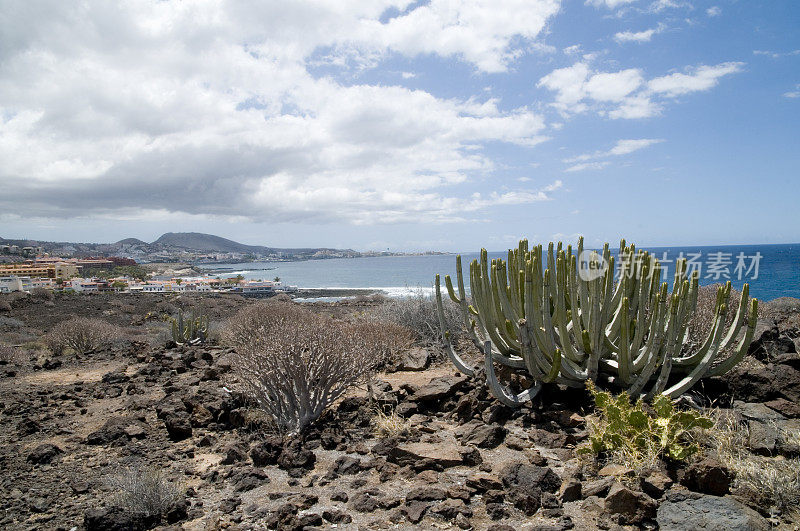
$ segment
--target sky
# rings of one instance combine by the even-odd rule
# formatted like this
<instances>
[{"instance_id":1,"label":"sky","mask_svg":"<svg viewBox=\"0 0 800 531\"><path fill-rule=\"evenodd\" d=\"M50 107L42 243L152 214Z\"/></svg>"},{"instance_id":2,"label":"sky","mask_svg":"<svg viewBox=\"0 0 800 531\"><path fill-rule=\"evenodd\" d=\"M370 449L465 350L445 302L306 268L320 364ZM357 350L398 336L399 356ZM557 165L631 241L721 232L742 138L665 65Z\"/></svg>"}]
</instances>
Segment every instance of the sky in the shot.
<instances>
[{"instance_id":1,"label":"sky","mask_svg":"<svg viewBox=\"0 0 800 531\"><path fill-rule=\"evenodd\" d=\"M330 247L397 251L505 249L524 236L536 243L585 237L590 245L625 238L641 246L781 243L800 242L800 3L790 0L537 0L196 1L47 2L6 0L0 4L0 237L66 241L111 242L132 236L149 242L168 231L208 232L245 243L284 247Z\"/></svg>"}]
</instances>

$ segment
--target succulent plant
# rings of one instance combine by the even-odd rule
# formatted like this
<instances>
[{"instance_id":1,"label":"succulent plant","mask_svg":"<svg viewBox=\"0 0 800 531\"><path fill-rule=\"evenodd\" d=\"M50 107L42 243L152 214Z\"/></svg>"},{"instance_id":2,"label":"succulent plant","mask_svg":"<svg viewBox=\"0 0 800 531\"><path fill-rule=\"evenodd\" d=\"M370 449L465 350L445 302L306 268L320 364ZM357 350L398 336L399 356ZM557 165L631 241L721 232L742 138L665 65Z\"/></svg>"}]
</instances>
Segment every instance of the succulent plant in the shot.
<instances>
[{"instance_id":1,"label":"succulent plant","mask_svg":"<svg viewBox=\"0 0 800 531\"><path fill-rule=\"evenodd\" d=\"M177 344L198 344L206 341L208 330L208 317L193 310L189 317L185 318L182 310L179 310L177 318L171 317L170 320L172 324L171 328L173 341Z\"/></svg>"},{"instance_id":2,"label":"succulent plant","mask_svg":"<svg viewBox=\"0 0 800 531\"><path fill-rule=\"evenodd\" d=\"M661 279L663 271L658 258L621 241L619 252L619 270L615 276L615 262L606 243L601 254L591 252L587 261L581 237L574 255L571 246L550 243L545 254L541 245L529 249L527 240L521 240L517 249L508 250L508 260L489 259L485 249L470 265L471 305L467 300L460 255L456 257L457 293L449 276L444 277L449 296L461 309L463 324L474 344L483 352L487 384L497 399L510 406L518 406L537 395L543 384L553 383L582 388L588 380L608 379L631 396L650 399L659 394L677 398L705 376L724 374L740 361L748 349L756 324L757 300L749 300L749 287L745 283L734 320L726 328L726 309L731 297L731 282L718 288L713 325L704 343L694 351L683 353L688 334L688 322L696 310L699 276L696 270L690 277L685 259L677 260L672 293ZM440 275L436 276L435 286L443 342L452 361L460 371L472 376L477 371L463 360L455 350L444 325ZM533 385L517 394L498 381L494 367L497 363L533 379ZM587 273L578 269L584 264L603 265Z\"/></svg>"}]
</instances>

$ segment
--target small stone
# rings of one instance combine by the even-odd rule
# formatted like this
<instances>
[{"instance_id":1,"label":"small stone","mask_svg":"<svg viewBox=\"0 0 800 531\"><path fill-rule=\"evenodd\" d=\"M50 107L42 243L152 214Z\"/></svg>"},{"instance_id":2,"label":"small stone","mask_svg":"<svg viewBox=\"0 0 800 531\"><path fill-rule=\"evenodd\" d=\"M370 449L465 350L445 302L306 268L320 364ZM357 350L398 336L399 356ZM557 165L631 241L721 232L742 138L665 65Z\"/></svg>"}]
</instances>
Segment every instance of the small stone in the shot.
<instances>
[{"instance_id":1,"label":"small stone","mask_svg":"<svg viewBox=\"0 0 800 531\"><path fill-rule=\"evenodd\" d=\"M656 515L656 506L655 502L643 493L634 491L624 486L622 483L616 482L611 488L605 499L604 506L606 510L613 514L619 514L622 523L627 524L637 524L641 523L645 520L654 518Z\"/></svg>"},{"instance_id":2,"label":"small stone","mask_svg":"<svg viewBox=\"0 0 800 531\"><path fill-rule=\"evenodd\" d=\"M598 476L604 477L608 476L613 477L632 476L635 472L630 468L626 467L622 465L612 463L601 468L598 472Z\"/></svg>"},{"instance_id":3,"label":"small stone","mask_svg":"<svg viewBox=\"0 0 800 531\"><path fill-rule=\"evenodd\" d=\"M564 482L561 487L559 494L559 497L562 502L569 502L581 499L582 495L582 485L581 481L573 477Z\"/></svg>"},{"instance_id":4,"label":"small stone","mask_svg":"<svg viewBox=\"0 0 800 531\"><path fill-rule=\"evenodd\" d=\"M39 445L29 453L26 459L29 462L35 464L49 464L58 456L63 453L62 449L55 445L47 443Z\"/></svg>"},{"instance_id":5,"label":"small stone","mask_svg":"<svg viewBox=\"0 0 800 531\"><path fill-rule=\"evenodd\" d=\"M692 463L685 471L680 483L693 491L720 496L729 492L730 486L732 481L732 477L728 469L715 459L711 457L707 457L700 461Z\"/></svg>"},{"instance_id":6,"label":"small stone","mask_svg":"<svg viewBox=\"0 0 800 531\"><path fill-rule=\"evenodd\" d=\"M669 487L673 484L672 480L661 472L655 471L640 479L640 483L643 491L651 497L655 499L661 498Z\"/></svg>"}]
</instances>

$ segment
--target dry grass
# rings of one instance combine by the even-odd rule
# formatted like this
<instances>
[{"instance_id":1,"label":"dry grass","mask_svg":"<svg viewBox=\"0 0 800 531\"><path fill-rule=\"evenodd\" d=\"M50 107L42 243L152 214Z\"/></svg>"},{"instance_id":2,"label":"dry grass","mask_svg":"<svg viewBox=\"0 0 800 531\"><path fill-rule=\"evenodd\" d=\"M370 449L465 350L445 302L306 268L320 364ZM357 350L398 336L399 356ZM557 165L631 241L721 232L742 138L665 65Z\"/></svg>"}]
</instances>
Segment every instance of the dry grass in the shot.
<instances>
[{"instance_id":1,"label":"dry grass","mask_svg":"<svg viewBox=\"0 0 800 531\"><path fill-rule=\"evenodd\" d=\"M732 415L716 410L712 414L716 421L715 427L702 433L703 442L716 453L722 463L735 473L734 488L741 494L750 498L759 505L765 507L775 507L784 512L797 512L800 505L800 458L766 457L751 453L748 448L749 433L746 423L738 420ZM789 436L800 440L800 432Z\"/></svg>"},{"instance_id":2,"label":"dry grass","mask_svg":"<svg viewBox=\"0 0 800 531\"><path fill-rule=\"evenodd\" d=\"M387 406L384 408L377 408L375 416L373 420L375 433L378 438L388 438L397 436L409 432L412 424L406 419L397 414L394 408Z\"/></svg>"},{"instance_id":3,"label":"dry grass","mask_svg":"<svg viewBox=\"0 0 800 531\"><path fill-rule=\"evenodd\" d=\"M166 475L159 469L147 466L127 468L108 478L108 485L118 492L112 500L112 504L123 508L132 513L146 517L160 517L167 512L184 497L180 488L167 480Z\"/></svg>"},{"instance_id":4,"label":"dry grass","mask_svg":"<svg viewBox=\"0 0 800 531\"><path fill-rule=\"evenodd\" d=\"M236 349L236 369L245 391L273 420L280 432L300 432L318 418L326 408L352 387L366 382L379 366L383 366L399 344L386 327L370 321L348 322L313 313L293 303L279 302L267 302L248 307L237 313L227 324L223 340Z\"/></svg>"},{"instance_id":5,"label":"dry grass","mask_svg":"<svg viewBox=\"0 0 800 531\"><path fill-rule=\"evenodd\" d=\"M79 354L85 354L109 346L122 335L118 327L100 319L75 317L59 323L44 337L44 342L53 353L60 354L68 348Z\"/></svg>"}]
</instances>

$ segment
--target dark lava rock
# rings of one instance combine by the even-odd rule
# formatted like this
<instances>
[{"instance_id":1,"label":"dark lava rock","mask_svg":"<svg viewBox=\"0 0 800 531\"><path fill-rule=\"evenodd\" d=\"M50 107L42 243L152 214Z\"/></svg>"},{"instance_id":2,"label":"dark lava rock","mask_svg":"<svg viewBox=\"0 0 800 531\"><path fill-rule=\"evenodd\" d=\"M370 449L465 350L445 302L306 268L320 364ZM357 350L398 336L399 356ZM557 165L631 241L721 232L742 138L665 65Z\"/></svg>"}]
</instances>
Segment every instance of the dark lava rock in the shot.
<instances>
[{"instance_id":1,"label":"dark lava rock","mask_svg":"<svg viewBox=\"0 0 800 531\"><path fill-rule=\"evenodd\" d=\"M280 455L283 449L283 440L279 437L268 437L263 440L256 443L250 448L250 456L255 466L263 467L277 464Z\"/></svg>"},{"instance_id":2,"label":"dark lava rock","mask_svg":"<svg viewBox=\"0 0 800 531\"><path fill-rule=\"evenodd\" d=\"M503 442L508 430L500 425L492 424L484 424L482 421L474 420L457 428L455 435L461 440L462 444L470 444L482 448L494 448Z\"/></svg>"},{"instance_id":3,"label":"dark lava rock","mask_svg":"<svg viewBox=\"0 0 800 531\"><path fill-rule=\"evenodd\" d=\"M108 444L118 439L122 438L129 439L126 429L131 426L137 426L143 429L139 423L134 419L123 417L113 417L105 422L103 426L87 435L86 444L93 445L99 445Z\"/></svg>"},{"instance_id":4,"label":"dark lava rock","mask_svg":"<svg viewBox=\"0 0 800 531\"><path fill-rule=\"evenodd\" d=\"M402 514L412 523L417 523L421 521L431 504L430 502L418 501L412 501L414 502L408 503L399 509Z\"/></svg>"},{"instance_id":5,"label":"dark lava rock","mask_svg":"<svg viewBox=\"0 0 800 531\"><path fill-rule=\"evenodd\" d=\"M395 370L400 371L420 371L426 369L430 361L430 354L426 349L418 347L414 347L400 354L398 359L394 367Z\"/></svg>"},{"instance_id":6,"label":"dark lava rock","mask_svg":"<svg viewBox=\"0 0 800 531\"><path fill-rule=\"evenodd\" d=\"M560 478L548 467L539 467L522 463L515 463L504 466L499 475L506 489L505 500L524 512L529 516L535 514L541 506L542 492L554 492L558 490L561 484Z\"/></svg>"},{"instance_id":7,"label":"dark lava rock","mask_svg":"<svg viewBox=\"0 0 800 531\"><path fill-rule=\"evenodd\" d=\"M245 451L240 445L233 443L226 446L223 450L225 456L221 462L221 464L225 465L232 464L243 461L247 458Z\"/></svg>"},{"instance_id":8,"label":"dark lava rock","mask_svg":"<svg viewBox=\"0 0 800 531\"><path fill-rule=\"evenodd\" d=\"M732 476L727 468L714 458L706 457L705 459L692 463L685 471L681 480L681 484L694 491L719 496L723 495L729 492Z\"/></svg>"},{"instance_id":9,"label":"dark lava rock","mask_svg":"<svg viewBox=\"0 0 800 531\"><path fill-rule=\"evenodd\" d=\"M279 467L288 470L290 474L294 477L301 475L314 468L316 457L314 453L307 448L302 440L298 438L289 441L284 445L277 462Z\"/></svg>"},{"instance_id":10,"label":"dark lava rock","mask_svg":"<svg viewBox=\"0 0 800 531\"><path fill-rule=\"evenodd\" d=\"M39 423L34 420L29 418L25 418L20 421L16 426L17 434L22 437L36 433L41 431L41 427Z\"/></svg>"},{"instance_id":11,"label":"dark lava rock","mask_svg":"<svg viewBox=\"0 0 800 531\"><path fill-rule=\"evenodd\" d=\"M454 376L435 377L427 384L416 390L411 398L417 401L422 402L439 400L451 397L459 390L464 387L468 380L465 376L458 377Z\"/></svg>"},{"instance_id":12,"label":"dark lava rock","mask_svg":"<svg viewBox=\"0 0 800 531\"><path fill-rule=\"evenodd\" d=\"M660 499L673 483L672 479L660 472L655 471L650 473L646 476L641 478L640 485L643 491L651 497L655 499Z\"/></svg>"},{"instance_id":13,"label":"dark lava rock","mask_svg":"<svg viewBox=\"0 0 800 531\"><path fill-rule=\"evenodd\" d=\"M496 475L483 472L479 472L467 478L466 483L467 486L472 488L479 492L484 492L490 490L496 490L501 489L503 485L501 479Z\"/></svg>"},{"instance_id":14,"label":"dark lava rock","mask_svg":"<svg viewBox=\"0 0 800 531\"><path fill-rule=\"evenodd\" d=\"M336 501L347 502L349 498L347 492L343 491L338 491L333 493L332 493L330 497L331 501Z\"/></svg>"},{"instance_id":15,"label":"dark lava rock","mask_svg":"<svg viewBox=\"0 0 800 531\"><path fill-rule=\"evenodd\" d=\"M473 517L473 511L468 507L466 505L463 500L457 499L447 499L437 504L430 509L431 513L447 520L453 520L460 514L468 518Z\"/></svg>"},{"instance_id":16,"label":"dark lava rock","mask_svg":"<svg viewBox=\"0 0 800 531\"><path fill-rule=\"evenodd\" d=\"M329 522L337 524L346 524L352 522L352 517L348 514L340 510L333 508L335 509L327 509L322 512L322 517Z\"/></svg>"},{"instance_id":17,"label":"dark lava rock","mask_svg":"<svg viewBox=\"0 0 800 531\"><path fill-rule=\"evenodd\" d=\"M45 443L39 445L29 453L26 459L29 462L33 464L49 464L64 451L58 447L50 443Z\"/></svg>"},{"instance_id":18,"label":"dark lava rock","mask_svg":"<svg viewBox=\"0 0 800 531\"><path fill-rule=\"evenodd\" d=\"M355 457L344 455L336 459L331 469L332 472L339 475L351 475L356 474L361 471L362 467L361 460Z\"/></svg>"},{"instance_id":19,"label":"dark lava rock","mask_svg":"<svg viewBox=\"0 0 800 531\"><path fill-rule=\"evenodd\" d=\"M626 524L639 524L656 516L656 503L644 493L632 490L622 484L617 482L611 488L605 499L604 506L607 511L613 514L619 515L621 523Z\"/></svg>"},{"instance_id":20,"label":"dark lava rock","mask_svg":"<svg viewBox=\"0 0 800 531\"><path fill-rule=\"evenodd\" d=\"M563 483L559 494L561 502L568 502L580 500L582 496L582 485L581 481L574 477L569 479L564 483Z\"/></svg>"},{"instance_id":21,"label":"dark lava rock","mask_svg":"<svg viewBox=\"0 0 800 531\"><path fill-rule=\"evenodd\" d=\"M150 529L158 523L160 517L155 517L134 513L126 509L119 507L112 507L108 508L96 508L87 510L84 515L84 527L86 531L141 531Z\"/></svg>"},{"instance_id":22,"label":"dark lava rock","mask_svg":"<svg viewBox=\"0 0 800 531\"><path fill-rule=\"evenodd\" d=\"M447 494L443 489L434 487L417 487L408 492L406 496L406 502L419 501L438 501L447 499Z\"/></svg>"},{"instance_id":23,"label":"dark lava rock","mask_svg":"<svg viewBox=\"0 0 800 531\"><path fill-rule=\"evenodd\" d=\"M697 530L708 531L767 531L770 527L769 523L761 515L730 497L719 497L703 495L693 499L687 499L675 502L671 501L664 501L659 507L657 512L656 521L661 531L683 531L689 528Z\"/></svg>"},{"instance_id":24,"label":"dark lava rock","mask_svg":"<svg viewBox=\"0 0 800 531\"><path fill-rule=\"evenodd\" d=\"M520 487L537 486L545 492L556 492L561 485L561 481L558 475L549 467L542 467L520 463L512 463L502 468L499 475L501 480L506 487Z\"/></svg>"},{"instance_id":25,"label":"dark lava rock","mask_svg":"<svg viewBox=\"0 0 800 531\"><path fill-rule=\"evenodd\" d=\"M354 510L360 512L373 512L382 505L379 498L383 495L378 489L369 489L357 493L351 498L348 505Z\"/></svg>"}]
</instances>

